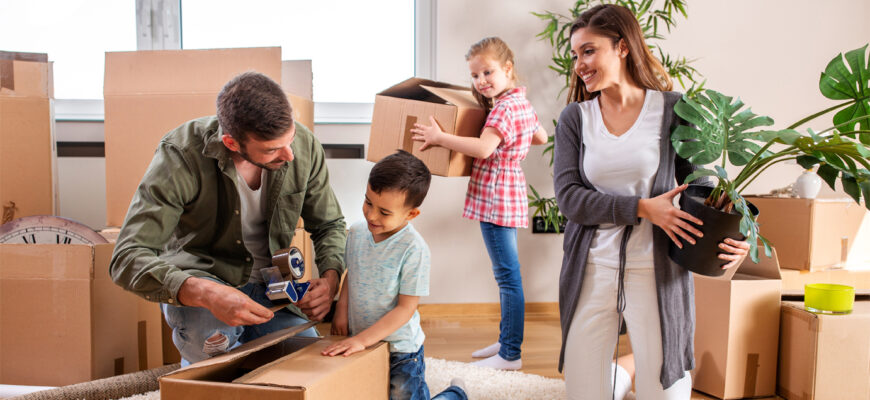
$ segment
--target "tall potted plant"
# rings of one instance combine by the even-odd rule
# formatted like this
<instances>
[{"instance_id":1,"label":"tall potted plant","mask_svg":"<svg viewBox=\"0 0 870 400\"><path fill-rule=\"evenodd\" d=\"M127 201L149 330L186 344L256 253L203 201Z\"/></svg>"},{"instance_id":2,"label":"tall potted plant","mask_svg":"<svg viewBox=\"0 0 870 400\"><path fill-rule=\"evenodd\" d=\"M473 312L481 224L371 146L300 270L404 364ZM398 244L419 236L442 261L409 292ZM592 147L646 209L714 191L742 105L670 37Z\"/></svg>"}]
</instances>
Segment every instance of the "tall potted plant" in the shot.
<instances>
[{"instance_id":1,"label":"tall potted plant","mask_svg":"<svg viewBox=\"0 0 870 400\"><path fill-rule=\"evenodd\" d=\"M643 31L644 36L652 51L658 55L669 75L680 83L690 97L703 89L704 82L699 79L703 76L691 65L692 61L682 57L671 56L658 45L657 41L664 38L663 34L665 30L669 32L674 27L679 16L687 17L686 0L664 0L659 7L654 7L656 0L577 0L567 15L548 11L541 13L532 13L547 24L545 29L536 35L539 39L548 41L553 48L552 64L548 67L564 78L563 92L569 85L573 67L570 51L570 26L577 17L588 9L600 4L616 4L626 7L634 13ZM566 220L559 210L554 197L542 197L535 188L530 186L529 207L533 209L532 216L543 220L545 230L549 231L551 226L558 234ZM551 168L553 163L553 137L551 136L543 151L543 155L549 158Z\"/></svg>"},{"instance_id":2,"label":"tall potted plant","mask_svg":"<svg viewBox=\"0 0 870 400\"><path fill-rule=\"evenodd\" d=\"M685 95L675 107L675 113L694 126L680 125L670 136L677 154L695 164L702 165L717 163L711 168L700 168L687 178L686 183L707 175L717 182L714 188L691 187L685 191L680 201L682 208L708 214L708 209L717 210L716 214L732 220L731 232L724 235L738 238L742 234L751 245L750 254L753 261L758 262L758 241L762 243L766 254L770 256L771 244L760 234L755 212L742 196L742 191L772 165L791 160L808 169L818 165L817 173L833 190L837 181L841 182L843 190L858 203L864 198L865 207L870 208L870 67L870 57L865 55L868 45L836 56L828 64L819 81L819 90L829 99L846 101L808 116L782 130L768 130L759 128L774 125L770 117L756 115L739 100L708 89L692 98ZM716 246L723 236L706 234L693 246L684 246L682 250L672 245L670 255L675 262L695 272L707 275L720 275L722 262L716 258ZM835 111L831 127L817 132L812 129L798 130L803 124ZM724 168L729 164L742 167L736 176L729 176ZM703 229L722 228L722 222L705 223Z\"/></svg>"}]
</instances>

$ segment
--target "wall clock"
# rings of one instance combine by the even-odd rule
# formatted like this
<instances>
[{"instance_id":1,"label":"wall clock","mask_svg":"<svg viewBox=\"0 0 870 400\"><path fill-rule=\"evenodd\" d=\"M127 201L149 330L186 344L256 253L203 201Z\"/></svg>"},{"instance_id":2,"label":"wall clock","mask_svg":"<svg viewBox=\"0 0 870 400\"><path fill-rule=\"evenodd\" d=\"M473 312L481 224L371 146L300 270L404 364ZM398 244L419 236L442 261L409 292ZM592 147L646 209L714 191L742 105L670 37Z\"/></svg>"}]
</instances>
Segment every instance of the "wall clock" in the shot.
<instances>
[{"instance_id":1,"label":"wall clock","mask_svg":"<svg viewBox=\"0 0 870 400\"><path fill-rule=\"evenodd\" d=\"M16 219L0 226L0 243L7 244L93 244L109 243L106 239L89 227L73 220L61 217L44 215L40 216L29 216Z\"/></svg>"}]
</instances>

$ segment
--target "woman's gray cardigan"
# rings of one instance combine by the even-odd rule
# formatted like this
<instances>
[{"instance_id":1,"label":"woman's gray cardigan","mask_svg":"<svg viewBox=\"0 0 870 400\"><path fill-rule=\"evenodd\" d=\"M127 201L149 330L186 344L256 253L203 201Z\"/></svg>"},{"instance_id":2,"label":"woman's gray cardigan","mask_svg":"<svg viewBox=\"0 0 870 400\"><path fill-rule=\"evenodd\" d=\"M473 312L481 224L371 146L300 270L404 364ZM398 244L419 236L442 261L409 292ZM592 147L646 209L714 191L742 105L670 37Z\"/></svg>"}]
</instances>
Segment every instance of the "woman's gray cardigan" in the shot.
<instances>
[{"instance_id":1,"label":"woman's gray cardigan","mask_svg":"<svg viewBox=\"0 0 870 400\"><path fill-rule=\"evenodd\" d=\"M620 196L601 193L589 182L582 168L585 147L582 142L582 124L579 103L572 103L563 110L556 129L554 159L554 186L560 211L568 218L563 245L564 254L559 283L559 303L562 332L562 343L559 366L561 372L565 357L565 343L579 298L589 250L599 224L636 225L640 223L637 213L639 196ZM684 376L684 371L694 369L693 343L695 318L693 280L689 271L671 262L667 253L670 239L658 226L653 226L654 268L662 337L663 357L660 378L663 387L667 388ZM670 140L670 134L678 123L686 123L674 115L673 108L682 95L676 92L664 92L664 108L660 146L660 160L649 197L655 197L674 188L676 182L681 182L697 168L676 154Z\"/></svg>"}]
</instances>

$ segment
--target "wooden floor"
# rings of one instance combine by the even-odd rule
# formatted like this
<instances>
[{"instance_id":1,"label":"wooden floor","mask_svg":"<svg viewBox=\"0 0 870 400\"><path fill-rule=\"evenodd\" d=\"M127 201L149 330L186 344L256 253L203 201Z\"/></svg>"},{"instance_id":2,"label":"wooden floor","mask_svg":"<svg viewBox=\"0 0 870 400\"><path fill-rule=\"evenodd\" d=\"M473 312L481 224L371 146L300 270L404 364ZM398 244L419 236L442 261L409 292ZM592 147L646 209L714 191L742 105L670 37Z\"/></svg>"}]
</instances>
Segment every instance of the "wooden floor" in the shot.
<instances>
[{"instance_id":1,"label":"wooden floor","mask_svg":"<svg viewBox=\"0 0 870 400\"><path fill-rule=\"evenodd\" d=\"M425 346L426 356L457 361L468 362L476 360L471 357L471 352L495 342L499 332L499 305L494 304L431 305L422 303L419 307L422 327L426 335ZM526 307L525 330L522 351L523 372L562 380L562 375L557 371L557 366L561 341L561 334L557 306L553 303L528 303ZM620 337L620 355L631 353L627 335ZM716 399L694 391L691 399ZM329 332L328 328L321 327L321 332Z\"/></svg>"}]
</instances>

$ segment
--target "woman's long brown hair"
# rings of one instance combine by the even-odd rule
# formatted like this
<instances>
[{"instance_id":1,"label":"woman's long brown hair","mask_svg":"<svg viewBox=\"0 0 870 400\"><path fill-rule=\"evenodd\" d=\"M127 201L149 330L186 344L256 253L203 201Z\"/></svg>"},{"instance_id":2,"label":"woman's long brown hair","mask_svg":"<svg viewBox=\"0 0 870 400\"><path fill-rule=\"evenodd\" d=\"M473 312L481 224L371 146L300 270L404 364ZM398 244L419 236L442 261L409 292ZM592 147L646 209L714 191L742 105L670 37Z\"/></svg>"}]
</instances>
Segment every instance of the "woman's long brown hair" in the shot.
<instances>
[{"instance_id":1,"label":"woman's long brown hair","mask_svg":"<svg viewBox=\"0 0 870 400\"><path fill-rule=\"evenodd\" d=\"M624 7L611 4L605 4L596 6L582 13L573 23L570 30L571 35L581 28L586 28L597 34L610 38L615 47L622 38L629 50L626 66L630 77L642 88L664 91L670 91L673 87L672 81L659 60L653 56L645 42L642 31L637 20L631 11ZM589 100L598 96L600 92L588 92L583 81L577 75L572 64L567 103Z\"/></svg>"}]
</instances>

